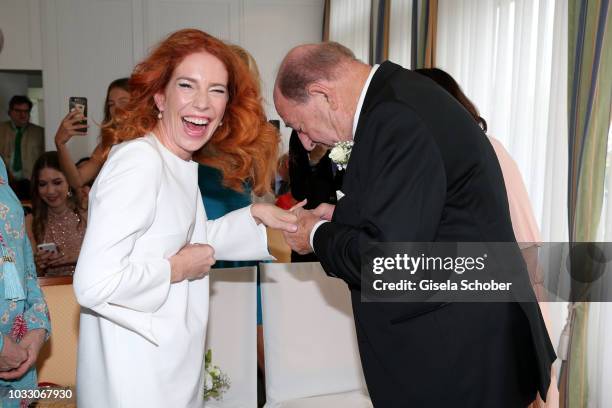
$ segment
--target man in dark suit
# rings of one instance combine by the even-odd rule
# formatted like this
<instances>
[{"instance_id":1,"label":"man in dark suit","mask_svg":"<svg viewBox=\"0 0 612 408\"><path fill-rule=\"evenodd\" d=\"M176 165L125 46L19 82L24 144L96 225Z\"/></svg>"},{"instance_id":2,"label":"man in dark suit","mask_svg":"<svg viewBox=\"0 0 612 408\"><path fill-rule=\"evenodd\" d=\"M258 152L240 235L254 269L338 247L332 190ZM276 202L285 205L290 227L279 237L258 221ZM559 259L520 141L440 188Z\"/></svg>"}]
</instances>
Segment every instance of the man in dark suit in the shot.
<instances>
[{"instance_id":1,"label":"man in dark suit","mask_svg":"<svg viewBox=\"0 0 612 408\"><path fill-rule=\"evenodd\" d=\"M344 196L335 206L325 206L312 211L298 210L300 230L284 236L293 249L303 254L314 251L328 274L343 279L350 288L362 364L369 392L375 407L523 407L534 400L538 391L544 399L550 382L550 368L555 356L537 303L401 303L361 302L361 255L369 242L514 242L503 178L492 147L466 110L432 81L390 62L373 67L356 60L351 51L335 42L295 47L283 60L275 83L274 98L276 109L287 125L295 129L307 150L317 143L330 146L342 141L354 141L342 188Z\"/></svg>"}]
</instances>

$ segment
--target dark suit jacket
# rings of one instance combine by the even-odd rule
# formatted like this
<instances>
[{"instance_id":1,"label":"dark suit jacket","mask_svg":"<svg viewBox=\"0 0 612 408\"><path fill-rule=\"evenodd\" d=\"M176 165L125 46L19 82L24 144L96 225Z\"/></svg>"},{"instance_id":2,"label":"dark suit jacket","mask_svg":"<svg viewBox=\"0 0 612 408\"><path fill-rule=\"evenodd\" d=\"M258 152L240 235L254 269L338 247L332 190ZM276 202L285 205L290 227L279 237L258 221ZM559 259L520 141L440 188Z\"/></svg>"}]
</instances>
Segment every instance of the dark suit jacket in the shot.
<instances>
[{"instance_id":1,"label":"dark suit jacket","mask_svg":"<svg viewBox=\"0 0 612 408\"><path fill-rule=\"evenodd\" d=\"M493 149L482 131L463 107L432 81L392 63L385 61L374 75L368 89L355 134L355 143L344 179L342 191L346 194L337 204L332 222L321 225L314 235L314 249L326 272L346 281L351 290L357 334L364 372L372 400L376 407L462 407L506 407L524 406L534 399L537 390L544 398L550 382L550 368L555 356L537 303L369 303L361 301L360 255L368 242L514 242L503 178Z\"/></svg>"}]
</instances>

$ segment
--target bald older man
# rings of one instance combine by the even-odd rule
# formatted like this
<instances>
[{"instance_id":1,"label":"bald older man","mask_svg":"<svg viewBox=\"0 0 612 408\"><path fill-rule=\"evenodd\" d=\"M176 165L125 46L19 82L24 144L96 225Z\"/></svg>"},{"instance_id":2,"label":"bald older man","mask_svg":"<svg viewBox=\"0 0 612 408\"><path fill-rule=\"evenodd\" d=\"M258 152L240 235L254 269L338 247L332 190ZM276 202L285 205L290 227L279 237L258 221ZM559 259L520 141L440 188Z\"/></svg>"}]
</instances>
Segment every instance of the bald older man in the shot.
<instances>
[{"instance_id":1,"label":"bald older man","mask_svg":"<svg viewBox=\"0 0 612 408\"><path fill-rule=\"evenodd\" d=\"M538 391L544 399L550 382L550 366L556 358L537 303L390 303L361 301L361 253L368 242L514 242L503 178L492 146L468 113L448 94L430 80L390 62L372 67L355 59L351 51L335 42L297 46L283 60L275 83L274 98L276 109L287 125L296 130L305 148L311 150L317 144L331 146L341 141L354 141L342 188L343 196L335 207L326 206L312 212L300 210L300 228L297 233L284 235L291 247L301 253L315 252L327 274L344 280L350 288L361 360L369 392L375 407L524 407L534 400Z\"/></svg>"}]
</instances>

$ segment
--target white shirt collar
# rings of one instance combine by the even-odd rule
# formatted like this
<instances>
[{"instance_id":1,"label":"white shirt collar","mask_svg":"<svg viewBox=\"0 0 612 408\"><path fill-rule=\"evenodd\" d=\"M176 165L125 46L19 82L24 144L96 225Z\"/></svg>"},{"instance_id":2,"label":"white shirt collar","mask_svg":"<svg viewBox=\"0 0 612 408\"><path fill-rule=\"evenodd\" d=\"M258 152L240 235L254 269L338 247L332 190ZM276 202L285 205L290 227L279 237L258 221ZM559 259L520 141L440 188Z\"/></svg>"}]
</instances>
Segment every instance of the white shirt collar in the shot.
<instances>
[{"instance_id":1,"label":"white shirt collar","mask_svg":"<svg viewBox=\"0 0 612 408\"><path fill-rule=\"evenodd\" d=\"M352 134L353 139L354 139L360 115L367 91L372 78L379 67L379 64L375 64L372 68L361 92L358 102L353 121Z\"/></svg>"}]
</instances>

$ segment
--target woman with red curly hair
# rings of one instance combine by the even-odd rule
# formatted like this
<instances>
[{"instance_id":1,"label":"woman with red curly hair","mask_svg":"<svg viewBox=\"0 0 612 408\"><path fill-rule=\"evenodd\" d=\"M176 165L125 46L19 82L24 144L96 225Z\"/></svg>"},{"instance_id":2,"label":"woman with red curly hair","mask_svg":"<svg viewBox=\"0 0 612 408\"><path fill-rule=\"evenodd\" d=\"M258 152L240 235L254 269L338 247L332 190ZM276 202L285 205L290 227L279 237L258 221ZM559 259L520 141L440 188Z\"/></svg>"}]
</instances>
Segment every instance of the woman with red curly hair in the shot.
<instances>
[{"instance_id":1,"label":"woman with red curly hair","mask_svg":"<svg viewBox=\"0 0 612 408\"><path fill-rule=\"evenodd\" d=\"M270 168L276 149L276 140L263 140L260 136L266 124L257 87L244 65L237 62L235 54L224 43L201 31L191 29L178 31L159 44L145 60L137 65L130 79L131 101L103 130L102 146L107 159L90 193L89 223L74 277L76 298L82 306L78 354L77 403L83 407L203 407L203 365L209 291L208 272L215 259L236 260L269 258L264 225L295 232L296 216L270 205L257 204L234 211L214 221L207 221L197 182L197 159L214 164L221 168L229 186L249 179L255 191L263 191L270 183Z\"/></svg>"}]
</instances>

